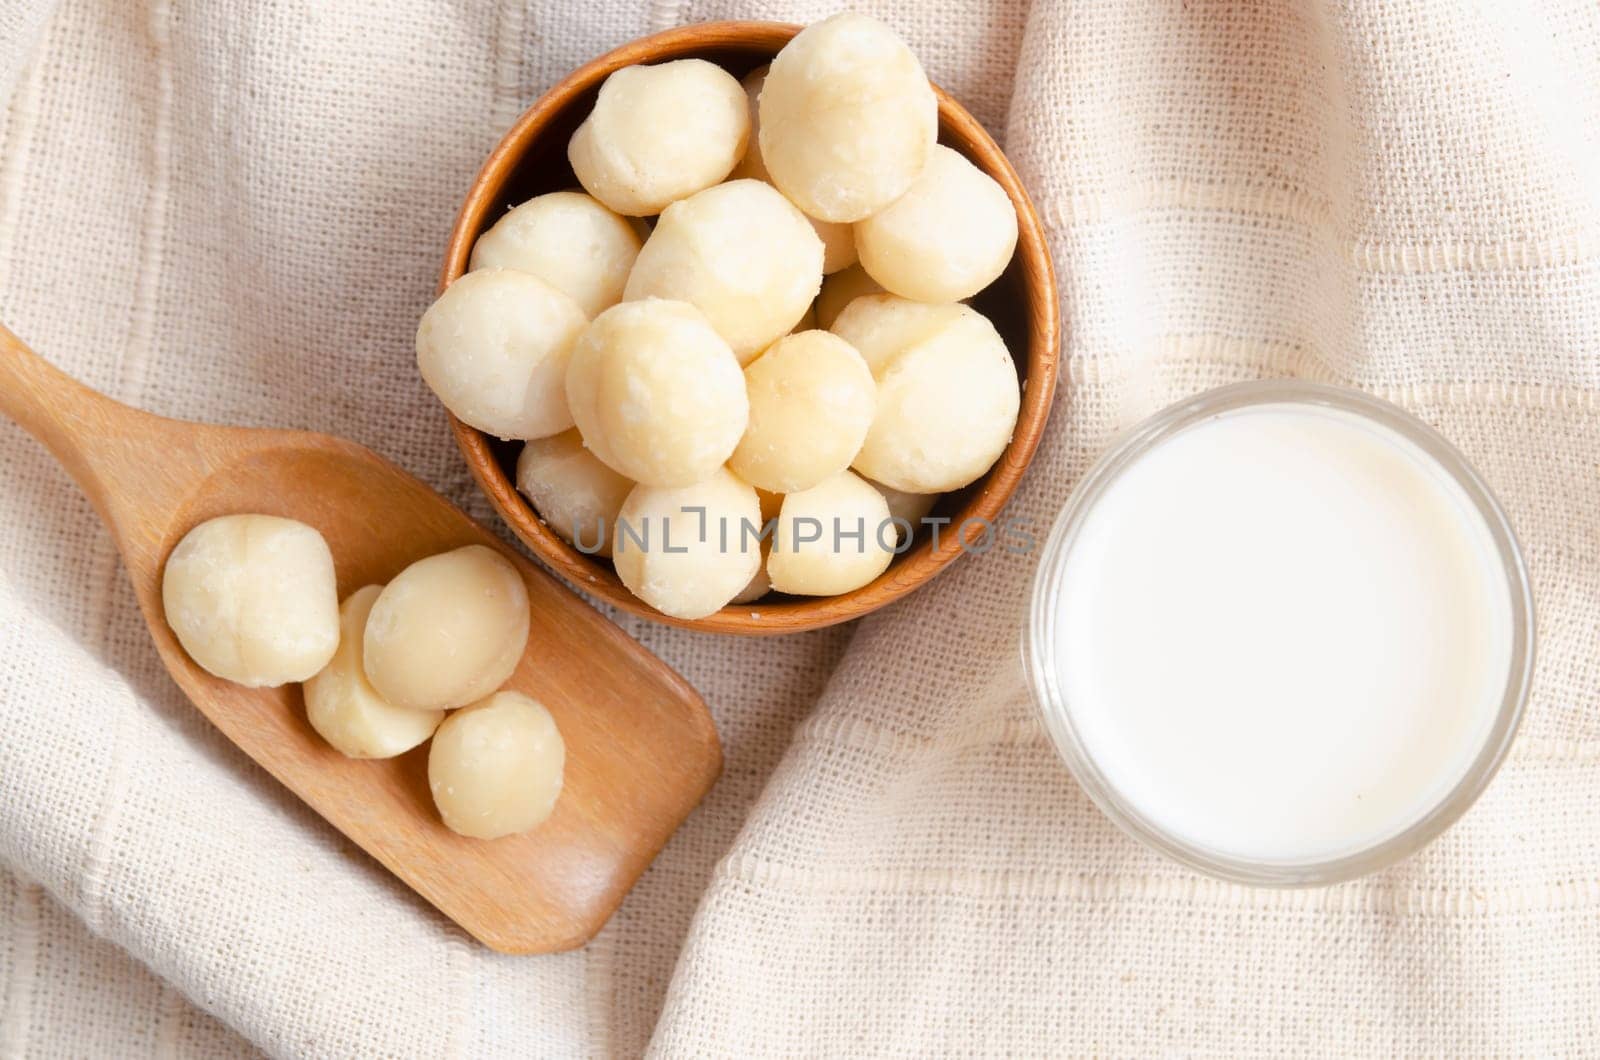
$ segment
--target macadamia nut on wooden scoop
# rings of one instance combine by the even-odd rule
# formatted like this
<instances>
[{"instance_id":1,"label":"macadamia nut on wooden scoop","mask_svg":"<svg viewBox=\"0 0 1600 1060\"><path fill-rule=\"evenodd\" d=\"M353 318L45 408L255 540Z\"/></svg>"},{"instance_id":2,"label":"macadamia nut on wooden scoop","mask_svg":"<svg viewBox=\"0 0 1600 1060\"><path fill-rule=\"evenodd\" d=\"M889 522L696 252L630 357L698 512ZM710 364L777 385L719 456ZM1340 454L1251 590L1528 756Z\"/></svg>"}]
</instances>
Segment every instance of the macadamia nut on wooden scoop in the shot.
<instances>
[{"instance_id":1,"label":"macadamia nut on wooden scoop","mask_svg":"<svg viewBox=\"0 0 1600 1060\"><path fill-rule=\"evenodd\" d=\"M616 213L633 216L654 215L671 203L723 181L745 152L750 130L746 96L738 81L718 66L700 59L684 59L651 66L630 66L612 73L601 87L593 111L572 136L567 156L582 187Z\"/></svg>"},{"instance_id":2,"label":"macadamia nut on wooden scoop","mask_svg":"<svg viewBox=\"0 0 1600 1060\"><path fill-rule=\"evenodd\" d=\"M274 687L311 678L332 659L340 641L337 589L332 554L320 533L303 523L273 516L246 514L217 517L192 528L175 547L165 563L162 585L163 608L167 622L190 657L209 673L247 687Z\"/></svg>"},{"instance_id":3,"label":"macadamia nut on wooden scoop","mask_svg":"<svg viewBox=\"0 0 1600 1060\"><path fill-rule=\"evenodd\" d=\"M992 324L979 313L962 304L926 305L887 295L869 295L853 301L835 322L834 331L862 353L877 381L877 406L874 421L852 466L863 475L886 486L912 493L939 493L961 488L983 475L1001 455L1014 430L1020 406L1020 391L1014 362Z\"/></svg>"},{"instance_id":4,"label":"macadamia nut on wooden scoop","mask_svg":"<svg viewBox=\"0 0 1600 1060\"><path fill-rule=\"evenodd\" d=\"M936 145L926 167L903 196L876 214L856 224L855 231L862 268L889 292L922 302L956 302L973 296L999 278L1013 255L1018 237L1016 210L1002 187L958 152Z\"/></svg>"},{"instance_id":5,"label":"macadamia nut on wooden scoop","mask_svg":"<svg viewBox=\"0 0 1600 1060\"><path fill-rule=\"evenodd\" d=\"M809 216L828 222L856 222L872 215L904 194L924 167L937 136L937 100L921 65L906 44L884 24L865 15L842 13L803 29L774 58L759 97L759 148L773 183Z\"/></svg>"},{"instance_id":6,"label":"macadamia nut on wooden scoop","mask_svg":"<svg viewBox=\"0 0 1600 1060\"><path fill-rule=\"evenodd\" d=\"M589 319L620 301L628 275L643 241L632 223L581 192L563 191L538 196L511 209L474 243L470 269L507 268L530 273L570 297Z\"/></svg>"},{"instance_id":7,"label":"macadamia nut on wooden scoop","mask_svg":"<svg viewBox=\"0 0 1600 1060\"><path fill-rule=\"evenodd\" d=\"M573 344L588 322L578 303L534 275L511 269L487 268L465 274L452 283L423 315L416 336L417 361L423 378L448 409L465 423L502 439L534 439L557 433L574 425L564 394L565 372Z\"/></svg>"},{"instance_id":8,"label":"macadamia nut on wooden scoop","mask_svg":"<svg viewBox=\"0 0 1600 1060\"><path fill-rule=\"evenodd\" d=\"M744 364L796 325L816 297L822 281L823 245L804 215L771 186L756 180L737 180L700 192L667 208L641 250L624 292L628 302L650 297L685 301L699 309Z\"/></svg>"},{"instance_id":9,"label":"macadamia nut on wooden scoop","mask_svg":"<svg viewBox=\"0 0 1600 1060\"><path fill-rule=\"evenodd\" d=\"M459 834L480 839L493 839L531 829L548 819L558 801L564 778L565 744L553 717L541 703L516 691L502 691L451 715L437 729L429 751L428 770L430 792L446 826Z\"/></svg>"},{"instance_id":10,"label":"macadamia nut on wooden scoop","mask_svg":"<svg viewBox=\"0 0 1600 1060\"><path fill-rule=\"evenodd\" d=\"M745 590L760 568L761 505L756 490L721 468L706 480L682 488L635 487L620 514L614 545L614 562L618 576L631 592L666 615L686 619L702 618L717 611Z\"/></svg>"},{"instance_id":11,"label":"macadamia nut on wooden scoop","mask_svg":"<svg viewBox=\"0 0 1600 1060\"><path fill-rule=\"evenodd\" d=\"M808 488L850 466L872 423L875 405L875 383L865 360L845 340L827 332L813 330L790 335L778 340L744 370L751 414L743 437L728 466L745 481L761 489L783 494Z\"/></svg>"},{"instance_id":12,"label":"macadamia nut on wooden scoop","mask_svg":"<svg viewBox=\"0 0 1600 1060\"><path fill-rule=\"evenodd\" d=\"M834 595L863 587L884 572L893 558L896 535L883 494L850 471L842 471L810 489L785 495L766 566L773 590L799 595Z\"/></svg>"},{"instance_id":13,"label":"macadamia nut on wooden scoop","mask_svg":"<svg viewBox=\"0 0 1600 1060\"><path fill-rule=\"evenodd\" d=\"M363 663L370 682L381 697L396 706L420 710L453 709L487 696L512 675L526 647L530 625L529 599L520 573L504 556L486 546L472 545L416 561L394 578L379 594L367 619L363 642Z\"/></svg>"},{"instance_id":14,"label":"macadamia nut on wooden scoop","mask_svg":"<svg viewBox=\"0 0 1600 1060\"><path fill-rule=\"evenodd\" d=\"M709 478L731 456L745 429L749 413L744 380L737 357L697 308L685 302L648 299L621 303L601 314L583 333L574 348L566 383L567 399L585 445L616 472L638 483L663 487L686 486Z\"/></svg>"},{"instance_id":15,"label":"macadamia nut on wooden scoop","mask_svg":"<svg viewBox=\"0 0 1600 1060\"><path fill-rule=\"evenodd\" d=\"M348 757L366 759L388 758L406 752L429 738L445 716L443 711L414 709L395 706L381 697L367 679L362 660L364 632L372 608L383 588L375 585L356 590L340 607L340 642L338 650L327 666L304 684L304 697L309 723L330 745Z\"/></svg>"}]
</instances>

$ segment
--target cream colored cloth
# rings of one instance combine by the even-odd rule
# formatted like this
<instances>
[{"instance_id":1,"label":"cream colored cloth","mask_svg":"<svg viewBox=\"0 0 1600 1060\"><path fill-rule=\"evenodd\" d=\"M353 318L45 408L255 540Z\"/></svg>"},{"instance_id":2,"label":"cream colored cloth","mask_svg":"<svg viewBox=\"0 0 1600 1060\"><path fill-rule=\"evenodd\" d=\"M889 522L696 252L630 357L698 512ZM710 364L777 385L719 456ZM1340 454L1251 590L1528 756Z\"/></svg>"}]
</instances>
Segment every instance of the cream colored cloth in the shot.
<instances>
[{"instance_id":1,"label":"cream colored cloth","mask_svg":"<svg viewBox=\"0 0 1600 1060\"><path fill-rule=\"evenodd\" d=\"M1061 277L1068 367L1048 439L1010 511L1043 532L1074 481L1117 429L1172 399L1243 377L1297 375L1358 385L1408 406L1459 443L1502 496L1526 544L1542 625L1537 687L1517 750L1480 805L1432 849L1377 877L1330 889L1276 893L1215 884L1161 862L1112 829L1064 774L1031 714L1017 659L1030 562L997 552L964 560L923 593L849 630L751 643L624 623L706 693L727 746L728 774L591 947L555 958L499 958L466 940L223 742L174 691L155 660L107 539L67 479L18 429L0 427L0 856L0 1055L441 1056L662 1055L1200 1054L1543 1055L1584 1052L1600 1028L1600 199L1600 11L1588 0L1506 4L1429 0L1254 4L884 0L861 5L898 25L937 77L1004 138L1046 221ZM408 350L457 200L497 133L544 87L585 58L655 27L724 16L815 19L835 4L757 0L322 3L318 0L0 0L0 91L12 90L0 129L0 317L62 367L122 399L174 416L334 430L379 448L485 517Z\"/></svg>"}]
</instances>

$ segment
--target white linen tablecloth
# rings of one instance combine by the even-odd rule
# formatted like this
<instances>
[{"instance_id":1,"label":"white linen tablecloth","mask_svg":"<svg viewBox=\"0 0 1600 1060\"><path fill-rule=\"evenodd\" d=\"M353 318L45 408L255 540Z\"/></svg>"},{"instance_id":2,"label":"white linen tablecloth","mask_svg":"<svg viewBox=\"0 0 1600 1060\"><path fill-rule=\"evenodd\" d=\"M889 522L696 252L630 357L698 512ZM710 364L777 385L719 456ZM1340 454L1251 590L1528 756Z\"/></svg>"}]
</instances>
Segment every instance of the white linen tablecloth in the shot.
<instances>
[{"instance_id":1,"label":"white linen tablecloth","mask_svg":"<svg viewBox=\"0 0 1600 1060\"><path fill-rule=\"evenodd\" d=\"M1031 714L1016 650L1031 561L997 552L965 559L928 589L850 630L746 642L623 622L705 692L726 742L728 773L592 946L560 957L503 958L468 941L219 738L176 692L156 660L108 539L65 475L16 427L0 431L0 1056L349 1056L1122 1054L1545 1055L1580 1052L1600 1038L1600 13L1593 0L1355 0L1331 3L868 1L914 44L930 72L1004 139L1047 224L1061 278L1067 368L1049 436L1010 511L1043 531L1081 471L1117 429L1175 398L1239 378L1292 375L1357 385L1407 406L1457 441L1499 492L1525 541L1542 631L1537 685L1517 750L1482 802L1433 848L1388 872L1328 890L1258 891L1206 881L1153 857L1109 826L1060 767ZM574 65L629 38L682 22L734 16L810 21L837 8L815 0L392 0L381 5L300 0L0 0L0 318L56 363L118 398L171 416L340 432L389 454L491 523L412 364L411 342L456 205L487 150L522 107Z\"/></svg>"}]
</instances>

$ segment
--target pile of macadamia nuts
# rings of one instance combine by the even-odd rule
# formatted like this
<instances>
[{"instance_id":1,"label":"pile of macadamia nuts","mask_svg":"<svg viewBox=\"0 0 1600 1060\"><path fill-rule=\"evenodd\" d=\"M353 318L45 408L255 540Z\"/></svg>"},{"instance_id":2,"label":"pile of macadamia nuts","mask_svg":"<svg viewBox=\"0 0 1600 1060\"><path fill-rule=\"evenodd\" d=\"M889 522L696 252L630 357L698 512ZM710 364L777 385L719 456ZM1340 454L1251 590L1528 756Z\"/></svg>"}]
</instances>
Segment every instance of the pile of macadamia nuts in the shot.
<instances>
[{"instance_id":1,"label":"pile of macadamia nuts","mask_svg":"<svg viewBox=\"0 0 1600 1060\"><path fill-rule=\"evenodd\" d=\"M475 544L418 560L383 586L366 585L339 603L332 556L322 534L302 522L266 515L228 515L200 523L176 545L163 570L163 607L169 625L192 660L215 676L255 689L302 682L308 720L317 733L346 757L393 758L431 739L427 771L432 795L445 824L459 834L487 840L530 829L549 817L561 792L566 749L555 722L544 705L521 693L501 689L520 661L529 638L530 614L526 585L511 561L490 548Z\"/></svg>"},{"instance_id":2,"label":"pile of macadamia nuts","mask_svg":"<svg viewBox=\"0 0 1600 1060\"><path fill-rule=\"evenodd\" d=\"M941 494L965 487L988 472L1011 439L1021 400L1014 361L992 323L964 302L999 278L1015 251L1018 218L1004 189L959 153L937 143L937 98L916 57L893 31L872 18L846 12L808 27L742 83L709 61L689 59L618 69L601 86L593 110L571 138L567 155L582 190L541 195L510 210L476 242L469 268L424 314L416 337L420 373L454 415L489 435L526 442L515 478L545 523L583 552L608 556L630 592L666 615L689 620L775 592L813 596L849 593L881 575Z\"/></svg>"}]
</instances>

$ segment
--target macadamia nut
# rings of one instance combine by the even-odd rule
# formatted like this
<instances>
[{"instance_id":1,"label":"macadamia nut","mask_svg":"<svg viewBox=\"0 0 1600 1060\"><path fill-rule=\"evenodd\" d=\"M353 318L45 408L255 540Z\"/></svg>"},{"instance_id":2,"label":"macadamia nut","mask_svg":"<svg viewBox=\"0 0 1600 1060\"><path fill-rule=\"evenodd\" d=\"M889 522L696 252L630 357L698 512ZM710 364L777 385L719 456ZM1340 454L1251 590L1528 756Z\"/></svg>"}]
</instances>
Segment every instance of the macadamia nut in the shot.
<instances>
[{"instance_id":1,"label":"macadamia nut","mask_svg":"<svg viewBox=\"0 0 1600 1060\"><path fill-rule=\"evenodd\" d=\"M515 471L518 488L533 504L542 519L565 540L588 554L611 556L611 542L618 513L634 483L610 468L582 444L580 433L575 430L525 444Z\"/></svg>"},{"instance_id":2,"label":"macadamia nut","mask_svg":"<svg viewBox=\"0 0 1600 1060\"><path fill-rule=\"evenodd\" d=\"M962 304L924 305L885 294L857 298L835 322L834 331L855 346L870 366L877 382L877 411L868 435L852 466L863 475L892 488L915 493L947 492L969 484L990 469L1008 444L1018 416L1020 393L1014 362L990 321Z\"/></svg>"},{"instance_id":3,"label":"macadamia nut","mask_svg":"<svg viewBox=\"0 0 1600 1060\"><path fill-rule=\"evenodd\" d=\"M747 482L762 489L783 493L807 489L850 466L873 421L875 384L866 362L847 342L825 331L806 331L781 338L744 370L750 409L748 426L729 462L730 469Z\"/></svg>"},{"instance_id":4,"label":"macadamia nut","mask_svg":"<svg viewBox=\"0 0 1600 1060\"><path fill-rule=\"evenodd\" d=\"M750 130L746 97L739 83L723 69L701 59L685 59L652 66L630 66L611 73L602 86L592 112L574 134L567 155L579 182L589 194L617 213L636 216L659 214L667 205L723 181L745 152Z\"/></svg>"},{"instance_id":5,"label":"macadamia nut","mask_svg":"<svg viewBox=\"0 0 1600 1060\"><path fill-rule=\"evenodd\" d=\"M589 319L619 301L642 240L632 223L584 193L565 191L538 196L513 208L477 240L471 256L471 269L507 268L530 273L571 298Z\"/></svg>"},{"instance_id":6,"label":"macadamia nut","mask_svg":"<svg viewBox=\"0 0 1600 1060\"><path fill-rule=\"evenodd\" d=\"M763 562L745 588L730 600L729 604L740 605L752 603L766 596L771 590L771 583L765 568L765 558L763 554Z\"/></svg>"},{"instance_id":7,"label":"macadamia nut","mask_svg":"<svg viewBox=\"0 0 1600 1060\"><path fill-rule=\"evenodd\" d=\"M897 520L898 540L903 541L915 536L922 527L921 521L929 514L941 495L933 493L911 493L866 480L884 496L891 520Z\"/></svg>"},{"instance_id":8,"label":"macadamia nut","mask_svg":"<svg viewBox=\"0 0 1600 1060\"><path fill-rule=\"evenodd\" d=\"M544 822L552 813L561 793L564 775L565 753L564 740L550 712L538 701L515 691L503 691L449 716L438 729L428 753L429 790L447 828L471 838L492 839L528 830Z\"/></svg>"},{"instance_id":9,"label":"macadamia nut","mask_svg":"<svg viewBox=\"0 0 1600 1060\"><path fill-rule=\"evenodd\" d=\"M686 619L701 618L714 613L744 591L760 569L760 503L755 489L721 468L707 480L680 488L635 487L622 508L614 545L614 558L617 575L631 592L666 615Z\"/></svg>"},{"instance_id":10,"label":"macadamia nut","mask_svg":"<svg viewBox=\"0 0 1600 1060\"><path fill-rule=\"evenodd\" d=\"M752 128L749 146L744 157L730 175L729 180L746 178L771 183L771 178L760 153L758 100L769 67L763 65L752 72L741 82L747 95ZM824 247L823 272L828 275L841 270L857 261L853 231L849 224L832 223L807 217Z\"/></svg>"},{"instance_id":11,"label":"macadamia nut","mask_svg":"<svg viewBox=\"0 0 1600 1060\"><path fill-rule=\"evenodd\" d=\"M746 587L729 602L734 605L751 603L767 595L771 590L771 583L766 571L766 562L770 544L770 536L762 546L761 565ZM781 509L782 495L757 488L760 510L761 525L763 529L770 523L776 520Z\"/></svg>"},{"instance_id":12,"label":"macadamia nut","mask_svg":"<svg viewBox=\"0 0 1600 1060\"><path fill-rule=\"evenodd\" d=\"M566 385L569 404L585 445L612 469L637 483L663 487L686 486L709 478L735 450L747 424L748 406L743 375L737 358L699 310L685 302L648 299L624 302L602 313L579 338L571 358Z\"/></svg>"},{"instance_id":13,"label":"macadamia nut","mask_svg":"<svg viewBox=\"0 0 1600 1060\"><path fill-rule=\"evenodd\" d=\"M364 633L370 612L383 587L373 585L357 590L339 607L340 639L338 650L328 665L304 684L304 697L309 723L334 748L351 758L378 759L396 756L428 740L445 716L443 711L397 707L382 698L367 679L362 660Z\"/></svg>"},{"instance_id":14,"label":"macadamia nut","mask_svg":"<svg viewBox=\"0 0 1600 1060\"><path fill-rule=\"evenodd\" d=\"M624 292L628 302L653 297L689 302L701 311L744 364L799 322L820 289L824 248L804 215L769 185L755 180L737 180L702 191L667 208L640 252Z\"/></svg>"},{"instance_id":15,"label":"macadamia nut","mask_svg":"<svg viewBox=\"0 0 1600 1060\"><path fill-rule=\"evenodd\" d=\"M417 359L422 376L448 409L465 423L503 439L534 439L557 433L574 425L565 401L564 382L568 357L588 320L576 302L535 275L511 269L487 268L465 274L452 283L423 315L416 336Z\"/></svg>"},{"instance_id":16,"label":"macadamia nut","mask_svg":"<svg viewBox=\"0 0 1600 1060\"><path fill-rule=\"evenodd\" d=\"M889 521L889 510L882 494L852 472L842 471L808 490L785 495L766 568L774 590L797 595L835 595L864 586L883 573L892 559L896 533Z\"/></svg>"},{"instance_id":17,"label":"macadamia nut","mask_svg":"<svg viewBox=\"0 0 1600 1060\"><path fill-rule=\"evenodd\" d=\"M920 303L886 294L862 295L853 300L835 320L831 330L858 350L876 376L896 357L907 349L933 337L960 320L965 307L956 303L932 304Z\"/></svg>"},{"instance_id":18,"label":"macadamia nut","mask_svg":"<svg viewBox=\"0 0 1600 1060\"><path fill-rule=\"evenodd\" d=\"M339 646L339 614L333 558L320 532L300 522L266 515L231 515L211 519L192 528L174 548L164 567L162 587L164 615L185 651L200 666L215 676L249 687L274 687L311 678L328 663Z\"/></svg>"},{"instance_id":19,"label":"macadamia nut","mask_svg":"<svg viewBox=\"0 0 1600 1060\"><path fill-rule=\"evenodd\" d=\"M1018 233L1015 209L1002 187L959 153L943 146L935 146L927 165L905 194L875 215L856 224L855 231L862 266L869 275L894 294L924 302L955 302L972 296L999 278L1013 254Z\"/></svg>"},{"instance_id":20,"label":"macadamia nut","mask_svg":"<svg viewBox=\"0 0 1600 1060\"><path fill-rule=\"evenodd\" d=\"M883 287L868 275L860 265L856 264L825 278L815 304L817 326L831 330L837 318L852 301L865 295L883 293Z\"/></svg>"},{"instance_id":21,"label":"macadamia nut","mask_svg":"<svg viewBox=\"0 0 1600 1060\"><path fill-rule=\"evenodd\" d=\"M472 545L416 561L394 578L380 593L369 614L363 638L363 660L366 673L378 695L396 706L419 710L454 709L481 698L501 686L512 675L526 647L530 624L529 599L521 574L504 556L486 546Z\"/></svg>"},{"instance_id":22,"label":"macadamia nut","mask_svg":"<svg viewBox=\"0 0 1600 1060\"><path fill-rule=\"evenodd\" d=\"M866 16L845 12L803 29L774 58L759 97L759 148L774 184L809 216L829 222L855 222L871 216L904 194L924 167L937 135L937 102L922 66L902 40L884 24Z\"/></svg>"}]
</instances>

